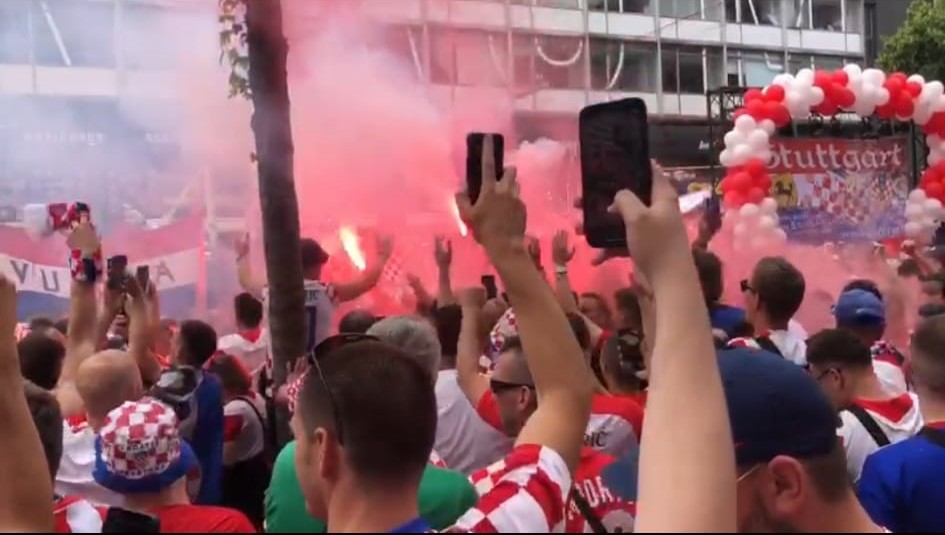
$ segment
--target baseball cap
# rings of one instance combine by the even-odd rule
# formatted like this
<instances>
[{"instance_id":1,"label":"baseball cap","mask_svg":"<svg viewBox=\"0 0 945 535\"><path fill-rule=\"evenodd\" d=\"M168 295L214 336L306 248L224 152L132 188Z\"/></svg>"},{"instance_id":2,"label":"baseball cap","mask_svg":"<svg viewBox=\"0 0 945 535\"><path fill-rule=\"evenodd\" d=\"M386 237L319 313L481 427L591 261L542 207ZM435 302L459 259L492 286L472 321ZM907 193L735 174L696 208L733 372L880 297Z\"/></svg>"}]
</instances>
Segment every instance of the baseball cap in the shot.
<instances>
[{"instance_id":1,"label":"baseball cap","mask_svg":"<svg viewBox=\"0 0 945 535\"><path fill-rule=\"evenodd\" d=\"M730 421L737 465L746 466L767 462L780 455L803 459L827 455L837 447L838 441L836 433L837 419L836 411L818 384L803 368L780 356L767 351L749 348L733 348L716 351ZM635 500L637 491L638 451L623 455L602 471L602 479L609 489L626 500Z\"/></svg>"},{"instance_id":2,"label":"baseball cap","mask_svg":"<svg viewBox=\"0 0 945 535\"><path fill-rule=\"evenodd\" d=\"M172 408L155 399L144 398L137 401L126 402L108 413L95 441L95 465L93 469L93 477L97 483L109 490L122 494L155 493L167 488L198 466L196 457L189 445L180 436L178 418Z\"/></svg>"},{"instance_id":3,"label":"baseball cap","mask_svg":"<svg viewBox=\"0 0 945 535\"><path fill-rule=\"evenodd\" d=\"M833 313L839 325L855 325L882 324L885 320L885 309L882 300L871 292L860 289L853 289L840 294L836 303L833 308Z\"/></svg>"}]
</instances>

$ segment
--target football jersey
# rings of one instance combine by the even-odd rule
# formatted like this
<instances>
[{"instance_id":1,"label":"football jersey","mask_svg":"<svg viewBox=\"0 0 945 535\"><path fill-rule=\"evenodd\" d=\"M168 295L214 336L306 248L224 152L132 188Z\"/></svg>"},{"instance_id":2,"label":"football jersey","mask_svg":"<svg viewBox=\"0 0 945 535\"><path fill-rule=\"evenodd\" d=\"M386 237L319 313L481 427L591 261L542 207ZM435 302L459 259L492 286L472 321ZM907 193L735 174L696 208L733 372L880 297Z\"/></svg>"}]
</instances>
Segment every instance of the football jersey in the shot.
<instances>
[{"instance_id":1,"label":"football jersey","mask_svg":"<svg viewBox=\"0 0 945 535\"><path fill-rule=\"evenodd\" d=\"M306 330L307 335L306 353L310 352L323 340L331 335L333 314L337 300L333 286L317 280L305 279L304 284L305 300ZM268 315L269 305L269 294L267 286L263 294L264 309Z\"/></svg>"}]
</instances>

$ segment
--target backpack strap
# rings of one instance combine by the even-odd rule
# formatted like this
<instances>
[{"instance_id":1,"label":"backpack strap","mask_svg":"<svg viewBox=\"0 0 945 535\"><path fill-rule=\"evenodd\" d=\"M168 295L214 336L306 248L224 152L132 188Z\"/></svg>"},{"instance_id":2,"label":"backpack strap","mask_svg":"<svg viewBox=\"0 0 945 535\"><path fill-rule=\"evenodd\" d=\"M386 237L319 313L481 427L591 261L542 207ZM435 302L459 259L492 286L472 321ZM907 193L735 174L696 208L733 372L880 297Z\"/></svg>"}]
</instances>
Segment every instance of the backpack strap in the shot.
<instances>
[{"instance_id":1,"label":"backpack strap","mask_svg":"<svg viewBox=\"0 0 945 535\"><path fill-rule=\"evenodd\" d=\"M775 343L767 336L756 337L755 340L760 347L766 351L773 353L783 358L783 355Z\"/></svg>"},{"instance_id":2,"label":"backpack strap","mask_svg":"<svg viewBox=\"0 0 945 535\"><path fill-rule=\"evenodd\" d=\"M925 426L919 431L918 435L932 443L941 447L945 448L945 431L927 426Z\"/></svg>"},{"instance_id":3,"label":"backpack strap","mask_svg":"<svg viewBox=\"0 0 945 535\"><path fill-rule=\"evenodd\" d=\"M249 405L255 415L263 428L265 430L267 426L266 421L258 409L255 404L249 397L245 396L239 396L234 399L240 400Z\"/></svg>"},{"instance_id":4,"label":"backpack strap","mask_svg":"<svg viewBox=\"0 0 945 535\"><path fill-rule=\"evenodd\" d=\"M873 439L876 444L881 448L890 444L891 442L875 420L864 408L855 404L850 407L847 410L856 417Z\"/></svg>"},{"instance_id":5,"label":"backpack strap","mask_svg":"<svg viewBox=\"0 0 945 535\"><path fill-rule=\"evenodd\" d=\"M572 488L571 493L571 499L577 507L580 513L584 518L591 529L593 533L607 533L607 530L599 517L594 512L587 501L576 488Z\"/></svg>"}]
</instances>

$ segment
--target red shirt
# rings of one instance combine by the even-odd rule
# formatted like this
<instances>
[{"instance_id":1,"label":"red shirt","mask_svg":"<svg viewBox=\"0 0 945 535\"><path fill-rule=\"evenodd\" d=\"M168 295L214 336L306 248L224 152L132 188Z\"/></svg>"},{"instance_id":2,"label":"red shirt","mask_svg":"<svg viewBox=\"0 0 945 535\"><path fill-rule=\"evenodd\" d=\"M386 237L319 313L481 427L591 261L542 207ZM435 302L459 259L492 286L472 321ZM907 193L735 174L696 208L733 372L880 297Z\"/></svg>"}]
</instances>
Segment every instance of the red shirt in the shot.
<instances>
[{"instance_id":1,"label":"red shirt","mask_svg":"<svg viewBox=\"0 0 945 535\"><path fill-rule=\"evenodd\" d=\"M620 455L626 452L628 448L636 446L639 442L642 430L644 413L643 408L631 398L606 394L595 394L592 400L591 415L585 433L585 444L599 451L614 455ZM497 403L491 391L487 390L475 408L481 419L499 431L503 429Z\"/></svg>"},{"instance_id":2,"label":"red shirt","mask_svg":"<svg viewBox=\"0 0 945 535\"><path fill-rule=\"evenodd\" d=\"M243 513L235 510L221 507L183 504L162 507L151 511L160 519L162 533L255 533L256 529Z\"/></svg>"}]
</instances>

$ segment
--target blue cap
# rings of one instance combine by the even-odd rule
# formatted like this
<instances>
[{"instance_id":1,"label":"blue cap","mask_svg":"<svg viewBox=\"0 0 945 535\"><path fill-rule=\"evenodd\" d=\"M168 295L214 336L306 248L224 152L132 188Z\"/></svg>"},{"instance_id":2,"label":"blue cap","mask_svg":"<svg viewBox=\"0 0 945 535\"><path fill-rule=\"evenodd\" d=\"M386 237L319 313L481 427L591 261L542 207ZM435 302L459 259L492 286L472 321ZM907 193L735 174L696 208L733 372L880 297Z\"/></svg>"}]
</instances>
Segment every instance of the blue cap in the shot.
<instances>
[{"instance_id":1,"label":"blue cap","mask_svg":"<svg viewBox=\"0 0 945 535\"><path fill-rule=\"evenodd\" d=\"M861 289L853 289L842 293L832 309L838 325L862 326L867 325L882 325L885 321L885 309L882 300L871 292Z\"/></svg>"},{"instance_id":2,"label":"blue cap","mask_svg":"<svg viewBox=\"0 0 945 535\"><path fill-rule=\"evenodd\" d=\"M803 459L827 455L839 445L836 431L838 414L816 381L801 367L771 352L748 348L718 350L717 354L735 447L736 463L742 467L767 462L780 455ZM602 471L602 480L611 491L626 500L636 500L639 452L633 451L619 458Z\"/></svg>"}]
</instances>

